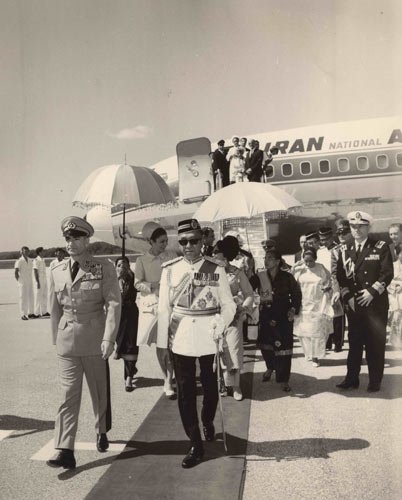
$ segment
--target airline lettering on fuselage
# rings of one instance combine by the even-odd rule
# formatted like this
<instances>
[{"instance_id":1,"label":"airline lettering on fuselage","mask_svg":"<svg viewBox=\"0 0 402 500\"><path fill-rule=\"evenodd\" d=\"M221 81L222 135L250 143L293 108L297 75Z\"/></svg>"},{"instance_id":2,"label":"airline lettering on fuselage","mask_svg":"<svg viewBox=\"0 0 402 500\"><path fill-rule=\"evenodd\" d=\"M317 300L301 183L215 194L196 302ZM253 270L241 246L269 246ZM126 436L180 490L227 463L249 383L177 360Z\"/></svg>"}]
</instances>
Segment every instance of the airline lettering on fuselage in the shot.
<instances>
[{"instance_id":1,"label":"airline lettering on fuselage","mask_svg":"<svg viewBox=\"0 0 402 500\"><path fill-rule=\"evenodd\" d=\"M388 144L391 144L397 142L402 143L402 134L401 129L394 129L392 132L388 142Z\"/></svg>"},{"instance_id":2,"label":"airline lettering on fuselage","mask_svg":"<svg viewBox=\"0 0 402 500\"><path fill-rule=\"evenodd\" d=\"M380 140L378 138L374 139L373 138L369 139L359 139L347 141L332 142L328 145L330 150L337 149L342 149L355 148L371 146L380 146L381 144Z\"/></svg>"},{"instance_id":3,"label":"airline lettering on fuselage","mask_svg":"<svg viewBox=\"0 0 402 500\"><path fill-rule=\"evenodd\" d=\"M324 136L320 136L322 137L316 138L312 137L307 140L307 148L303 139L297 139L292 143L289 149L290 141L286 140L282 141L278 141L274 144L270 142L266 143L264 150L267 154L272 147L276 147L279 153L284 154L298 153L315 150L318 151L322 150Z\"/></svg>"}]
</instances>

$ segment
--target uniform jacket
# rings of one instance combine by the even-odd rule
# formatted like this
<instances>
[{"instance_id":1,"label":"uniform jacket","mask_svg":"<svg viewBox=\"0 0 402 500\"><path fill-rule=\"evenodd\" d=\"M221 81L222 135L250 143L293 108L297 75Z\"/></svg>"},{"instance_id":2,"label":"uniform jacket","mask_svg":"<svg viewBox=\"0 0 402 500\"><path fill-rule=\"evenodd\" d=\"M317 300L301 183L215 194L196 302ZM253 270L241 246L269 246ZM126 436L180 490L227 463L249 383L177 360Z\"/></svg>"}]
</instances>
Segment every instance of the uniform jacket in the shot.
<instances>
[{"instance_id":1,"label":"uniform jacket","mask_svg":"<svg viewBox=\"0 0 402 500\"><path fill-rule=\"evenodd\" d=\"M120 321L121 307L121 296L117 276L113 264L107 260L88 256L72 283L70 267L73 261L69 259L60 263L51 269L49 299L53 342L56 346L58 355L71 356L88 356L101 354L101 344L102 340L115 341Z\"/></svg>"},{"instance_id":2,"label":"uniform jacket","mask_svg":"<svg viewBox=\"0 0 402 500\"><path fill-rule=\"evenodd\" d=\"M263 150L257 149L250 152L247 156L245 166L246 171L251 168L251 173L248 174L248 178L250 182L260 182L262 174Z\"/></svg>"},{"instance_id":3,"label":"uniform jacket","mask_svg":"<svg viewBox=\"0 0 402 500\"><path fill-rule=\"evenodd\" d=\"M345 301L357 296L360 291L367 289L374 298L368 307L363 309L388 309L388 295L386 289L393 277L393 265L391 253L388 245L383 241L374 239L369 236L358 258L356 256L356 250L355 241L343 245L338 249L339 255L336 274L341 290L341 294ZM355 303L356 309L360 307Z\"/></svg>"},{"instance_id":4,"label":"uniform jacket","mask_svg":"<svg viewBox=\"0 0 402 500\"><path fill-rule=\"evenodd\" d=\"M216 348L211 329L211 323L218 309L226 328L235 316L236 307L224 268L216 263L208 273L198 272L205 262L213 259L201 257L196 262L190 263L182 257L179 258L165 264L162 273L159 298L157 347L167 348L170 334L170 344L173 352L182 355L196 357L215 353ZM186 314L180 315L174 312L179 308Z\"/></svg>"}]
</instances>

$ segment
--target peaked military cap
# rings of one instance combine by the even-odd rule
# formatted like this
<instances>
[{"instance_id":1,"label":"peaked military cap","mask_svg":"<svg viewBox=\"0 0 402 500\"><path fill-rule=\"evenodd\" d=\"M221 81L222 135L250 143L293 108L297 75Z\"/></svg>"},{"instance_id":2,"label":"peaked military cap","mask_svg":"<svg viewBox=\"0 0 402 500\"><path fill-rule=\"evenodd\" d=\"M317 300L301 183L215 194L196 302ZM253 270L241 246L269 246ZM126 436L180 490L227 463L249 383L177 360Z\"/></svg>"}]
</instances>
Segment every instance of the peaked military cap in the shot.
<instances>
[{"instance_id":1,"label":"peaked military cap","mask_svg":"<svg viewBox=\"0 0 402 500\"><path fill-rule=\"evenodd\" d=\"M180 221L178 224L178 233L179 235L186 232L200 231L201 232L202 230L198 220L194 219L185 219L187 220Z\"/></svg>"},{"instance_id":2,"label":"peaked military cap","mask_svg":"<svg viewBox=\"0 0 402 500\"><path fill-rule=\"evenodd\" d=\"M320 236L328 236L333 234L333 231L331 227L327 226L323 227L320 227L318 232Z\"/></svg>"},{"instance_id":3,"label":"peaked military cap","mask_svg":"<svg viewBox=\"0 0 402 500\"><path fill-rule=\"evenodd\" d=\"M344 219L337 221L336 225L336 229L338 233L343 233L345 234L350 232L350 224L348 220Z\"/></svg>"},{"instance_id":4,"label":"peaked military cap","mask_svg":"<svg viewBox=\"0 0 402 500\"><path fill-rule=\"evenodd\" d=\"M365 212L359 211L354 211L347 214L347 218L350 224L361 225L367 225L372 224L373 220L373 217L369 214Z\"/></svg>"},{"instance_id":5,"label":"peaked military cap","mask_svg":"<svg viewBox=\"0 0 402 500\"><path fill-rule=\"evenodd\" d=\"M319 238L318 232L316 231L313 231L306 233L306 240L308 239L315 238Z\"/></svg>"},{"instance_id":6,"label":"peaked military cap","mask_svg":"<svg viewBox=\"0 0 402 500\"><path fill-rule=\"evenodd\" d=\"M93 226L84 219L76 216L68 216L62 220L61 225L61 229L64 236L68 235L75 236L85 236L89 237L93 236L94 232Z\"/></svg>"}]
</instances>

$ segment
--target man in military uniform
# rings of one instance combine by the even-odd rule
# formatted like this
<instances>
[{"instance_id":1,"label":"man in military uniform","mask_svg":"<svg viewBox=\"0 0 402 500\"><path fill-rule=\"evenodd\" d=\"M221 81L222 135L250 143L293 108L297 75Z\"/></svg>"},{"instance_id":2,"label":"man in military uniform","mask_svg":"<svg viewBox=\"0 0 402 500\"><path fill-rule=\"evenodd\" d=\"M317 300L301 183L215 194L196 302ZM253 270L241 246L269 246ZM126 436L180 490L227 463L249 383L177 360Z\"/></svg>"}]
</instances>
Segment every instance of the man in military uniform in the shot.
<instances>
[{"instance_id":1,"label":"man in military uniform","mask_svg":"<svg viewBox=\"0 0 402 500\"><path fill-rule=\"evenodd\" d=\"M334 333L328 338L332 338L335 347L334 348L334 352L341 352L343 347L345 330L345 307L340 292L340 288L337 279L337 263L341 256L341 251L342 247L346 248L345 244L353 241L350 230L350 225L348 219L342 219L336 222L336 233L339 243L334 246L331 251L331 258L330 265L331 279L333 291L332 301L334 309L339 314L334 316L334 320L333 324L334 328ZM332 348L332 343L327 343L327 347Z\"/></svg>"},{"instance_id":2,"label":"man in military uniform","mask_svg":"<svg viewBox=\"0 0 402 500\"><path fill-rule=\"evenodd\" d=\"M204 452L198 421L196 399L196 360L198 357L200 368L200 378L204 393L201 417L205 439L210 442L216 437L213 423L218 401L217 376L213 368L216 346L214 338L222 336L225 328L231 323L236 310L224 268L210 258L201 256L202 238L201 227L196 219L188 219L179 223L178 230L179 244L183 247L184 256L170 261L163 265L159 299L157 347L172 350L175 373L178 391L178 405L184 429L191 442L191 447L181 463L184 468L194 467L202 460Z\"/></svg>"},{"instance_id":3,"label":"man in military uniform","mask_svg":"<svg viewBox=\"0 0 402 500\"><path fill-rule=\"evenodd\" d=\"M386 326L388 310L388 296L386 288L393 278L393 265L391 253L388 245L383 241L375 239L369 236L369 229L373 218L365 212L354 211L349 213L347 217L349 221L353 239L351 243L343 245L337 267L337 278L341 288L341 294L348 307L349 341L349 351L347 363L347 373L344 380L336 386L342 389L358 388L363 349L365 346L369 377L368 392L376 392L380 390L383 374L386 337Z\"/></svg>"},{"instance_id":4,"label":"man in military uniform","mask_svg":"<svg viewBox=\"0 0 402 500\"><path fill-rule=\"evenodd\" d=\"M74 446L77 429L82 389L82 380L85 373L94 409L98 451L103 452L108 448L107 432L111 429L108 359L112 353L120 319L121 305L121 296L114 266L109 261L92 257L88 252L89 238L94 234L94 229L86 220L72 216L64 219L60 225L66 241L66 248L70 258L66 261L62 261L51 269L49 297L53 342L56 346L62 391L62 403L58 411L55 426L55 448L61 451L46 464L53 467L75 468Z\"/></svg>"},{"instance_id":5,"label":"man in military uniform","mask_svg":"<svg viewBox=\"0 0 402 500\"><path fill-rule=\"evenodd\" d=\"M333 318L333 332L329 335L326 346L326 350L331 350L334 343L335 345L335 352L341 352L343 334L342 336L343 316L344 312L341 304L339 300L340 296L339 291L339 287L336 280L331 279L333 292L332 298ZM318 231L321 247L317 251L317 262L323 265L329 271L331 271L332 250L336 247L332 228L327 226L323 227L320 227Z\"/></svg>"}]
</instances>

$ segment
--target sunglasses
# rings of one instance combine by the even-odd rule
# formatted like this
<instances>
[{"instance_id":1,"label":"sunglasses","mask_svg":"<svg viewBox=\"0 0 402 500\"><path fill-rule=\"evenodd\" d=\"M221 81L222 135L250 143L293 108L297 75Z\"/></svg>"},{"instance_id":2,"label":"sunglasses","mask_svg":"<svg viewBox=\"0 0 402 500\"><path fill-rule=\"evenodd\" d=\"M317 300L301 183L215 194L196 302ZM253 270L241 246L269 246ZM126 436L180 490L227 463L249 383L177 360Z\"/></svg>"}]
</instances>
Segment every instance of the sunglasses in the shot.
<instances>
[{"instance_id":1,"label":"sunglasses","mask_svg":"<svg viewBox=\"0 0 402 500\"><path fill-rule=\"evenodd\" d=\"M199 238L195 238L189 239L183 238L178 241L179 244L184 247L185 245L186 247L188 243L193 246L198 244L199 243L201 239Z\"/></svg>"}]
</instances>

